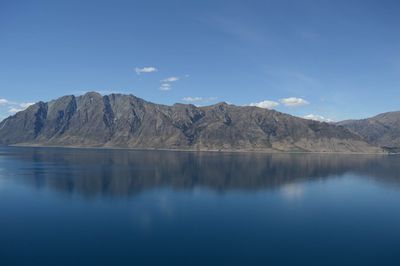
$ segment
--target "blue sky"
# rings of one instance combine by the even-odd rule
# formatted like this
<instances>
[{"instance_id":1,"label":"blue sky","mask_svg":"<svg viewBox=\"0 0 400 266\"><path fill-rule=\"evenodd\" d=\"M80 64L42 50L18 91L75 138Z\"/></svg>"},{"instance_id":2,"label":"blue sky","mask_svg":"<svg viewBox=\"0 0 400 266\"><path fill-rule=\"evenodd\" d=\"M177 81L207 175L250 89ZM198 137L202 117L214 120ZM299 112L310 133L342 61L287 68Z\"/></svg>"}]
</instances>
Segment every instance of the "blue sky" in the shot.
<instances>
[{"instance_id":1,"label":"blue sky","mask_svg":"<svg viewBox=\"0 0 400 266\"><path fill-rule=\"evenodd\" d=\"M323 1L254 1L215 0L209 1L115 1L36 1L0 0L0 119L24 108L30 103L42 100L46 101L67 94L79 94L90 91L129 93L157 103L169 104L183 102L205 105L223 101L238 105L254 104L299 116L314 115L336 120L368 117L382 112L400 110L400 1Z\"/></svg>"}]
</instances>

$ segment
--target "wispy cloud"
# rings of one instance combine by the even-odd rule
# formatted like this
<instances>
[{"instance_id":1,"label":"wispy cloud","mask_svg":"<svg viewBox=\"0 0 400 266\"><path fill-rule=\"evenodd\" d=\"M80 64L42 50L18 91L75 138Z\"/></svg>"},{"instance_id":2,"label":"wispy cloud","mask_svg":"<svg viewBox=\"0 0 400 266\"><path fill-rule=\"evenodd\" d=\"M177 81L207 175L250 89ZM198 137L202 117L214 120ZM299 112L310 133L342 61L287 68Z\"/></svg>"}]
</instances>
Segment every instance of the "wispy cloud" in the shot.
<instances>
[{"instance_id":1,"label":"wispy cloud","mask_svg":"<svg viewBox=\"0 0 400 266\"><path fill-rule=\"evenodd\" d=\"M269 109L273 109L279 105L279 103L274 101L266 100L264 100L264 101L252 103L249 104L249 106L255 106L260 108Z\"/></svg>"},{"instance_id":2,"label":"wispy cloud","mask_svg":"<svg viewBox=\"0 0 400 266\"><path fill-rule=\"evenodd\" d=\"M217 100L219 98L215 97L205 97L207 98L201 97L184 97L182 100L185 102L191 103L202 104L209 103Z\"/></svg>"},{"instance_id":3,"label":"wispy cloud","mask_svg":"<svg viewBox=\"0 0 400 266\"><path fill-rule=\"evenodd\" d=\"M1 98L0 99L0 105L4 105L9 103L9 101L5 99Z\"/></svg>"},{"instance_id":4,"label":"wispy cloud","mask_svg":"<svg viewBox=\"0 0 400 266\"><path fill-rule=\"evenodd\" d=\"M171 90L171 85L168 83L162 83L159 88L159 90L163 91L167 91Z\"/></svg>"},{"instance_id":5,"label":"wispy cloud","mask_svg":"<svg viewBox=\"0 0 400 266\"><path fill-rule=\"evenodd\" d=\"M160 81L162 82L165 83L175 82L179 80L181 78L174 76L170 77L167 78Z\"/></svg>"},{"instance_id":6,"label":"wispy cloud","mask_svg":"<svg viewBox=\"0 0 400 266\"><path fill-rule=\"evenodd\" d=\"M12 101L2 98L0 98L0 106L4 106L6 108L7 112L5 113L0 114L0 120L6 117L8 112L9 115L10 114L14 114L16 113L24 110L30 106L34 104L35 103L27 102L18 102Z\"/></svg>"},{"instance_id":7,"label":"wispy cloud","mask_svg":"<svg viewBox=\"0 0 400 266\"><path fill-rule=\"evenodd\" d=\"M172 88L171 83L176 82L179 80L180 80L180 78L176 76L173 76L166 78L160 81L161 83L161 84L159 88L159 90L164 91L170 91Z\"/></svg>"},{"instance_id":8,"label":"wispy cloud","mask_svg":"<svg viewBox=\"0 0 400 266\"><path fill-rule=\"evenodd\" d=\"M155 67L146 67L140 68L136 67L135 70L136 74L139 75L143 73L149 73L156 72L159 70Z\"/></svg>"},{"instance_id":9,"label":"wispy cloud","mask_svg":"<svg viewBox=\"0 0 400 266\"><path fill-rule=\"evenodd\" d=\"M311 114L303 116L303 118L307 119L312 120L323 122L334 122L334 120L330 119L320 115Z\"/></svg>"},{"instance_id":10,"label":"wispy cloud","mask_svg":"<svg viewBox=\"0 0 400 266\"><path fill-rule=\"evenodd\" d=\"M295 107L307 105L309 104L309 102L301 98L291 97L287 98L284 98L280 100L281 103L286 106L291 107Z\"/></svg>"},{"instance_id":11,"label":"wispy cloud","mask_svg":"<svg viewBox=\"0 0 400 266\"><path fill-rule=\"evenodd\" d=\"M182 100L186 102L198 102L203 100L203 98L201 97L184 97Z\"/></svg>"},{"instance_id":12,"label":"wispy cloud","mask_svg":"<svg viewBox=\"0 0 400 266\"><path fill-rule=\"evenodd\" d=\"M26 109L30 106L36 103L19 103L18 105L10 107L8 111L9 112L7 113L14 114L18 112L22 111Z\"/></svg>"}]
</instances>

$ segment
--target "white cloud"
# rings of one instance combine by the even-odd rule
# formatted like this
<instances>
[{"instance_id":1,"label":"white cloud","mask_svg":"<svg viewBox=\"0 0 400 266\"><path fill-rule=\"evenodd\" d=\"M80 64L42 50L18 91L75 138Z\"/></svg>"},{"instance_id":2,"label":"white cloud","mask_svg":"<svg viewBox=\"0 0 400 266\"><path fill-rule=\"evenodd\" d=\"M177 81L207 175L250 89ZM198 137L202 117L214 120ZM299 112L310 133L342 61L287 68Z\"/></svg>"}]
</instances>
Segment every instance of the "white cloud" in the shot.
<instances>
[{"instance_id":1,"label":"white cloud","mask_svg":"<svg viewBox=\"0 0 400 266\"><path fill-rule=\"evenodd\" d=\"M175 82L179 80L181 78L174 76L170 77L169 77L165 79L164 79L160 81L165 83L168 82Z\"/></svg>"},{"instance_id":2,"label":"white cloud","mask_svg":"<svg viewBox=\"0 0 400 266\"><path fill-rule=\"evenodd\" d=\"M167 91L171 90L171 85L167 83L162 83L160 86L159 90L163 91Z\"/></svg>"},{"instance_id":3,"label":"white cloud","mask_svg":"<svg viewBox=\"0 0 400 266\"><path fill-rule=\"evenodd\" d=\"M36 103L21 103L19 104L14 106L10 108L9 107L8 113L13 114L17 113L18 112L22 111L26 109L30 106Z\"/></svg>"},{"instance_id":4,"label":"white cloud","mask_svg":"<svg viewBox=\"0 0 400 266\"><path fill-rule=\"evenodd\" d=\"M309 102L301 98L291 97L289 98L285 98L280 100L280 102L286 106L293 107L307 105L309 104Z\"/></svg>"},{"instance_id":5,"label":"white cloud","mask_svg":"<svg viewBox=\"0 0 400 266\"><path fill-rule=\"evenodd\" d=\"M323 122L334 122L334 120L321 116L321 115L310 114L302 117L306 119L313 120Z\"/></svg>"},{"instance_id":6,"label":"white cloud","mask_svg":"<svg viewBox=\"0 0 400 266\"><path fill-rule=\"evenodd\" d=\"M188 102L199 102L203 100L203 98L201 97L185 97L181 100Z\"/></svg>"},{"instance_id":7,"label":"white cloud","mask_svg":"<svg viewBox=\"0 0 400 266\"><path fill-rule=\"evenodd\" d=\"M136 71L137 75L139 75L143 73L148 73L157 72L158 70L157 68L153 67L145 67L141 68L135 68L135 73Z\"/></svg>"},{"instance_id":8,"label":"white cloud","mask_svg":"<svg viewBox=\"0 0 400 266\"><path fill-rule=\"evenodd\" d=\"M8 109L6 113L0 113L0 121L6 117L7 115L8 117L7 113L10 114L14 114L16 113L24 110L30 106L34 104L35 103L27 102L17 102L11 101L1 98L0 99L0 106L2 105L6 107Z\"/></svg>"},{"instance_id":9,"label":"white cloud","mask_svg":"<svg viewBox=\"0 0 400 266\"><path fill-rule=\"evenodd\" d=\"M162 91L168 91L172 89L171 85L170 83L178 81L181 78L174 76L170 76L172 77L169 77L160 81L161 83L160 88L158 88Z\"/></svg>"},{"instance_id":10,"label":"white cloud","mask_svg":"<svg viewBox=\"0 0 400 266\"><path fill-rule=\"evenodd\" d=\"M266 109L274 109L277 105L278 107L279 103L274 101L266 100L263 101L254 103L250 103L249 106L254 106Z\"/></svg>"},{"instance_id":11,"label":"white cloud","mask_svg":"<svg viewBox=\"0 0 400 266\"><path fill-rule=\"evenodd\" d=\"M1 98L0 99L0 105L4 105L9 103L9 101L5 99Z\"/></svg>"},{"instance_id":12,"label":"white cloud","mask_svg":"<svg viewBox=\"0 0 400 266\"><path fill-rule=\"evenodd\" d=\"M202 104L212 102L218 99L217 97L205 97L207 98L199 97L184 97L182 100L186 102L195 103L199 104L200 103L204 103Z\"/></svg>"}]
</instances>

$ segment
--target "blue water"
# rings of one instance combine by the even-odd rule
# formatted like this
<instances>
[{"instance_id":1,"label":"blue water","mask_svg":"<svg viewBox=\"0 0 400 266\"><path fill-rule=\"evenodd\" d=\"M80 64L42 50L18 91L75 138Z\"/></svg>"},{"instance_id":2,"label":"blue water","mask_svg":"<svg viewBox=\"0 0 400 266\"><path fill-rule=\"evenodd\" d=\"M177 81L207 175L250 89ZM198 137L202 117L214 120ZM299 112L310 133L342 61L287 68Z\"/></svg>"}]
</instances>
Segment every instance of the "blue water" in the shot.
<instances>
[{"instance_id":1,"label":"blue water","mask_svg":"<svg viewBox=\"0 0 400 266\"><path fill-rule=\"evenodd\" d=\"M400 265L400 156L298 154L204 153L149 151L30 148L4 148L0 149L0 265Z\"/></svg>"}]
</instances>

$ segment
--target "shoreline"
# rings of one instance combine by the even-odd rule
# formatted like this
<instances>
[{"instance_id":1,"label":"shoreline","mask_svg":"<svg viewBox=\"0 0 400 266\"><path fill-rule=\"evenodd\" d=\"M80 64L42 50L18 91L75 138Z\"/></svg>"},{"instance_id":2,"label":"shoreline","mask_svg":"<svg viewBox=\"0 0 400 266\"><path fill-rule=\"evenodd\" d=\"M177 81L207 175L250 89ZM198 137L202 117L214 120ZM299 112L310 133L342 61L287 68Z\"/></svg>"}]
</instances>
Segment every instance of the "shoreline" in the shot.
<instances>
[{"instance_id":1,"label":"shoreline","mask_svg":"<svg viewBox=\"0 0 400 266\"><path fill-rule=\"evenodd\" d=\"M10 145L2 145L5 147L14 147L37 148L45 148L68 149L78 149L101 150L121 150L144 151L169 151L180 152L203 153L247 153L270 154L317 154L356 155L399 155L400 153L394 153L386 152L378 153L356 152L352 152L316 151L290 151L268 150L227 150L205 149L200 150L196 149L185 149L151 148L130 148L118 147L96 146L69 146L51 145L29 144L14 144Z\"/></svg>"}]
</instances>

